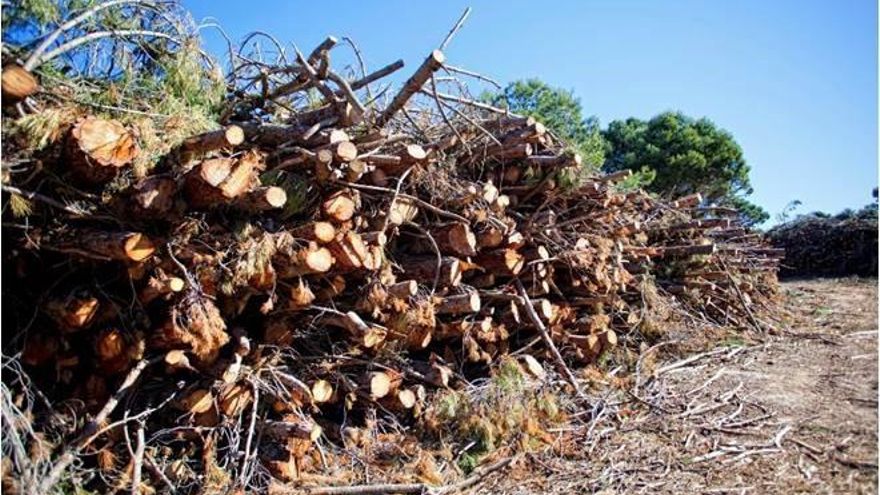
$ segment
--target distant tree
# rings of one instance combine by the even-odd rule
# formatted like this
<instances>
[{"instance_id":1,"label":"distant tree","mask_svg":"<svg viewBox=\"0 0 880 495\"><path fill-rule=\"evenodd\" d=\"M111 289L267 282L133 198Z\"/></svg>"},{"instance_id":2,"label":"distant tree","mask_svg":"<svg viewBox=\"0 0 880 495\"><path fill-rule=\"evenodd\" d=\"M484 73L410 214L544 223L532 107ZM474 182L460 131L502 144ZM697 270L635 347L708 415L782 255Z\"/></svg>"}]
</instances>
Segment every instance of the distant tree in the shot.
<instances>
[{"instance_id":1,"label":"distant tree","mask_svg":"<svg viewBox=\"0 0 880 495\"><path fill-rule=\"evenodd\" d=\"M604 134L607 145L604 169L609 172L628 169L647 177L653 172L653 181L644 185L648 190L664 196L673 197L699 192L711 203L733 206L741 210L748 224L759 224L769 218L769 214L760 207L749 202L744 198L753 192L748 178L750 169L746 162L741 148L730 133L717 127L713 122L705 118L694 119L679 112L665 112L647 121L633 118L611 122Z\"/></svg>"},{"instance_id":2,"label":"distant tree","mask_svg":"<svg viewBox=\"0 0 880 495\"><path fill-rule=\"evenodd\" d=\"M798 207L802 205L802 201L796 199L796 200L791 201L785 206L781 212L776 215L776 221L779 223L784 223L788 221L791 217L794 212Z\"/></svg>"},{"instance_id":3,"label":"distant tree","mask_svg":"<svg viewBox=\"0 0 880 495\"><path fill-rule=\"evenodd\" d=\"M515 81L507 85L501 92L483 96L487 100L497 106L509 108L512 112L533 117L546 126L580 153L586 170L596 171L603 163L605 148L598 121L594 116L584 117L581 101L573 95L572 91L553 87L537 79Z\"/></svg>"}]
</instances>

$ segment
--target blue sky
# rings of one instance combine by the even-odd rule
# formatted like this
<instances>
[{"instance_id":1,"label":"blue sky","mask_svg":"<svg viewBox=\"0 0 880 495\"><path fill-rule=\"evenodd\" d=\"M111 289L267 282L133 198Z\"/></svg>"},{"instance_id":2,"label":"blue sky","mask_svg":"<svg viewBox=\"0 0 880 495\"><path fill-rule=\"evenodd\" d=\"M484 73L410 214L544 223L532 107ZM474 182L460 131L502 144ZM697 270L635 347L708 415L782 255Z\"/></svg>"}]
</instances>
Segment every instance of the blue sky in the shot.
<instances>
[{"instance_id":1,"label":"blue sky","mask_svg":"<svg viewBox=\"0 0 880 495\"><path fill-rule=\"evenodd\" d=\"M474 8L470 18L446 51L448 63L478 71L502 82L533 76L575 92L581 99L586 113L596 115L604 127L612 120L630 117L648 118L665 110L679 110L696 117L706 116L735 135L752 169L753 200L775 215L791 200L800 199L804 204L799 211L836 211L869 203L877 178L877 4L873 0L738 1L690 0L648 1L470 1L424 2L404 0L309 2L273 0L225 2L202 0L183 0L198 21L214 17L236 41L252 30L266 31L307 51L329 34L354 38L363 52L369 70L401 58L406 62L405 76L439 43L466 6ZM225 49L220 38L207 29L204 36L215 54Z\"/></svg>"}]
</instances>

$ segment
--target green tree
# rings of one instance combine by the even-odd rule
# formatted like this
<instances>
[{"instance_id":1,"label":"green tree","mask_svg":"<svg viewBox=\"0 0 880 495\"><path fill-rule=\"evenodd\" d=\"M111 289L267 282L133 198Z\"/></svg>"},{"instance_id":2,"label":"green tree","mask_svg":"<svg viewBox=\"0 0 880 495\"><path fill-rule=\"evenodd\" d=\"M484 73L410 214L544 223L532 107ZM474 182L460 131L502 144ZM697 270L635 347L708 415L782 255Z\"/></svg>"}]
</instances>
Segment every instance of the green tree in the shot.
<instances>
[{"instance_id":1,"label":"green tree","mask_svg":"<svg viewBox=\"0 0 880 495\"><path fill-rule=\"evenodd\" d=\"M508 108L515 113L534 117L580 153L583 159L584 166L587 171L595 171L601 166L604 160L605 147L598 121L594 116L584 117L580 100L573 95L572 91L552 87L537 79L518 80L509 84L499 93L488 95L484 98L495 105Z\"/></svg>"},{"instance_id":2,"label":"green tree","mask_svg":"<svg viewBox=\"0 0 880 495\"><path fill-rule=\"evenodd\" d=\"M748 224L758 224L770 217L762 208L749 202L744 198L753 192L749 180L750 169L745 160L741 148L730 133L717 127L713 122L705 118L694 119L679 112L665 112L647 121L633 118L611 122L604 134L607 146L604 168L607 172L629 169L646 177L647 189L662 196L673 197L699 192L710 202L735 207L741 210Z\"/></svg>"}]
</instances>

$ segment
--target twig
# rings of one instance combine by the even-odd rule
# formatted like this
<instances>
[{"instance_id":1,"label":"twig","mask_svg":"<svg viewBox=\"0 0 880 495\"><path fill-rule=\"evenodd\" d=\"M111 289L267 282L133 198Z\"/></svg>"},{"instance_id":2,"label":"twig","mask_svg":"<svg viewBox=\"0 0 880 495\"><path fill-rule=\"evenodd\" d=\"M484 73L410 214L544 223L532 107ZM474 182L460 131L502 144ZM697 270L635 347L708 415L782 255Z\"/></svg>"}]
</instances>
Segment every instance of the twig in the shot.
<instances>
[{"instance_id":1,"label":"twig","mask_svg":"<svg viewBox=\"0 0 880 495\"><path fill-rule=\"evenodd\" d=\"M54 199L36 192L26 191L12 186L2 185L2 190L11 194L15 194L29 199L39 201L48 205L62 210L77 216L88 216L88 214L72 207L64 204Z\"/></svg>"},{"instance_id":2,"label":"twig","mask_svg":"<svg viewBox=\"0 0 880 495\"><path fill-rule=\"evenodd\" d=\"M25 62L23 68L29 71L33 70L41 61L41 57L52 43L54 43L61 34L73 28L102 10L118 5L127 4L137 4L148 5L152 3L141 0L110 0L105 2L96 4L77 16L62 24L54 31L45 38L34 50Z\"/></svg>"},{"instance_id":3,"label":"twig","mask_svg":"<svg viewBox=\"0 0 880 495\"><path fill-rule=\"evenodd\" d=\"M132 495L139 495L141 492L140 488L141 482L144 456L145 446L144 421L138 421L137 434L137 444L133 460L133 465L132 486L131 491Z\"/></svg>"},{"instance_id":4,"label":"twig","mask_svg":"<svg viewBox=\"0 0 880 495\"><path fill-rule=\"evenodd\" d=\"M165 33L149 30L109 30L93 32L68 42L47 53L44 54L37 59L34 65L37 66L49 61L86 43L103 38L109 37L144 36L151 36L166 39L175 43L181 45L181 41L174 37Z\"/></svg>"},{"instance_id":5,"label":"twig","mask_svg":"<svg viewBox=\"0 0 880 495\"><path fill-rule=\"evenodd\" d=\"M471 12L471 8L467 7L462 14L459 19L453 27L448 33L444 39L439 46L438 49L442 51L446 49L447 46L455 35L461 28Z\"/></svg>"},{"instance_id":6,"label":"twig","mask_svg":"<svg viewBox=\"0 0 880 495\"><path fill-rule=\"evenodd\" d=\"M121 399L137 381L144 369L150 365L160 361L161 357L150 359L142 359L129 371L119 388L108 400L92 421L86 424L79 436L69 445L65 449L46 477L40 484L37 493L49 493L66 469L75 459L77 452L92 442L95 437L94 433L115 409Z\"/></svg>"}]
</instances>

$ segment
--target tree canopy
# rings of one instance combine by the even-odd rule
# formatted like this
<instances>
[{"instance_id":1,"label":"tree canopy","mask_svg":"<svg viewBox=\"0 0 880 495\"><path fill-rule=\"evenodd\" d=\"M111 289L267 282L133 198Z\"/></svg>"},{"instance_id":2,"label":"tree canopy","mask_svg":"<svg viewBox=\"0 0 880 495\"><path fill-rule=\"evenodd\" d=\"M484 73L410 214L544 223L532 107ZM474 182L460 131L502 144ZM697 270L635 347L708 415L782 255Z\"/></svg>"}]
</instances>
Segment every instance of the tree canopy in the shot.
<instances>
[{"instance_id":1,"label":"tree canopy","mask_svg":"<svg viewBox=\"0 0 880 495\"><path fill-rule=\"evenodd\" d=\"M710 202L733 206L740 209L748 223L760 223L770 217L763 209L747 201L744 197L752 193L749 177L750 168L744 159L742 149L730 133L718 127L707 118L694 119L679 112L664 112L647 121L635 118L613 121L603 133L607 148L604 169L609 172L627 169L641 173L647 178L645 186L648 190L664 196L674 197L699 192Z\"/></svg>"},{"instance_id":2,"label":"tree canopy","mask_svg":"<svg viewBox=\"0 0 880 495\"><path fill-rule=\"evenodd\" d=\"M596 170L603 164L605 147L598 121L594 116L584 117L581 102L571 91L552 87L539 79L518 80L509 84L500 92L486 97L492 104L508 108L515 113L534 117L572 146L581 154L585 167L590 170Z\"/></svg>"}]
</instances>

